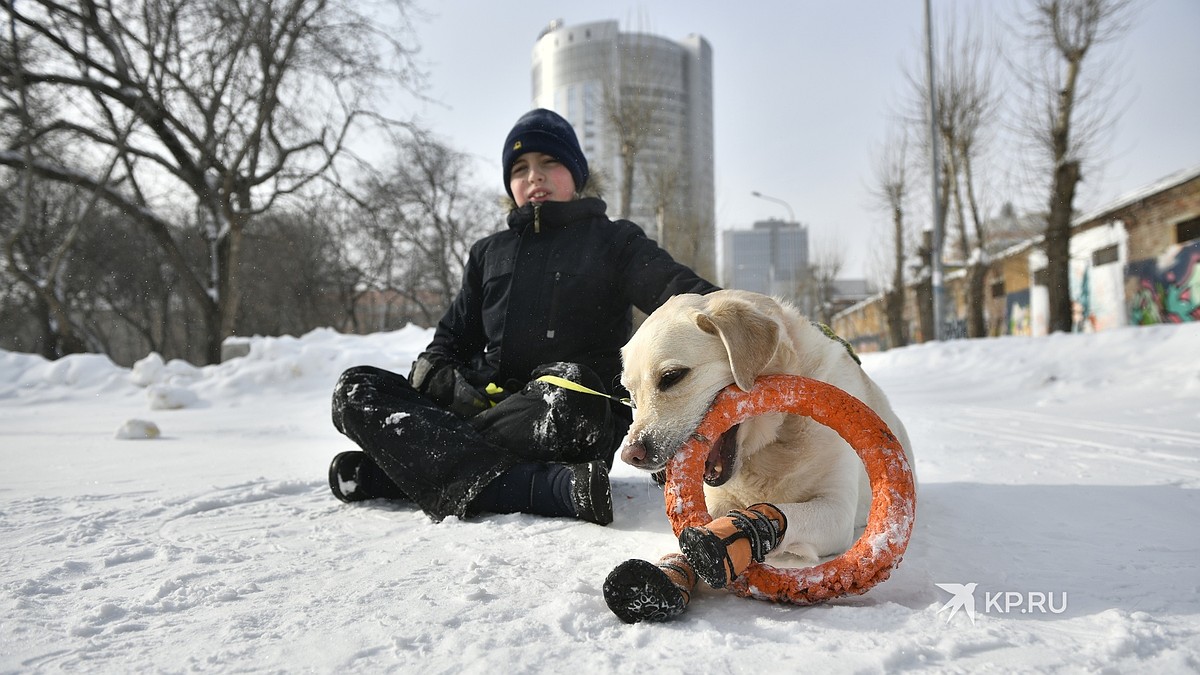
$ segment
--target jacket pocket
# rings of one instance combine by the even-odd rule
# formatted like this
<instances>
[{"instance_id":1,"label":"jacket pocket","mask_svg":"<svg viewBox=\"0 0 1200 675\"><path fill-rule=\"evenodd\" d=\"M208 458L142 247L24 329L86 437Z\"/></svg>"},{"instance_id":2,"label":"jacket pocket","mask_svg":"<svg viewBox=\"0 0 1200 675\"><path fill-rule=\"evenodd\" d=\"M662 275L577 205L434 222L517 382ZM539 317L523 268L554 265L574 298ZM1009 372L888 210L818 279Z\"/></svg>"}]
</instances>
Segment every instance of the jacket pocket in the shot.
<instances>
[{"instance_id":1,"label":"jacket pocket","mask_svg":"<svg viewBox=\"0 0 1200 675\"><path fill-rule=\"evenodd\" d=\"M514 270L514 257L507 255L496 255L485 258L482 272L483 276L482 281L485 286L498 280L503 280L507 283L507 277L511 276Z\"/></svg>"}]
</instances>

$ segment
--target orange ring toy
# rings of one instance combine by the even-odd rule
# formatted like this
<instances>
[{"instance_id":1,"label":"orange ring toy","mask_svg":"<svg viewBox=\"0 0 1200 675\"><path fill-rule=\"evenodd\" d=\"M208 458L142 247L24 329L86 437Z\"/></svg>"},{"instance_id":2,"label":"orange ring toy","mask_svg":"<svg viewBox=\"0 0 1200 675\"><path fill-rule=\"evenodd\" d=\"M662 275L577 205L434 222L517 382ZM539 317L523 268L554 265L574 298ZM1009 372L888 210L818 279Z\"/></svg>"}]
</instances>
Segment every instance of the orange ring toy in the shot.
<instances>
[{"instance_id":1,"label":"orange ring toy","mask_svg":"<svg viewBox=\"0 0 1200 675\"><path fill-rule=\"evenodd\" d=\"M745 597L804 605L814 604L841 596L861 594L888 578L892 569L900 563L915 521L915 483L903 447L880 417L861 401L838 388L810 378L787 375L759 377L750 393L731 385L720 392L692 438L684 444L668 464L665 491L666 510L676 536L686 527L704 525L713 520L707 511L702 482L705 460L715 440L732 426L754 416L775 411L806 416L834 430L854 448L863 462L870 480L872 500L866 529L854 545L839 557L813 567L781 569L754 562L728 588Z\"/></svg>"}]
</instances>

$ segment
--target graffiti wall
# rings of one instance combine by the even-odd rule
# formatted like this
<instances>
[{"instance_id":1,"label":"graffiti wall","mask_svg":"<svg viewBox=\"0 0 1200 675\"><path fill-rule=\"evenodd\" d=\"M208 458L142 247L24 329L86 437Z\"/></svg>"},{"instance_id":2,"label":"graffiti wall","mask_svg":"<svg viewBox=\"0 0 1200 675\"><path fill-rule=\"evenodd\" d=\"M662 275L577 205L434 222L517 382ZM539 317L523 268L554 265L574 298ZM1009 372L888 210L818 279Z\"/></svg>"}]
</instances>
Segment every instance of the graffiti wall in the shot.
<instances>
[{"instance_id":1,"label":"graffiti wall","mask_svg":"<svg viewBox=\"0 0 1200 675\"><path fill-rule=\"evenodd\" d=\"M1006 294L1006 334L1028 336L1032 335L1030 291L1026 289L1021 291Z\"/></svg>"},{"instance_id":2,"label":"graffiti wall","mask_svg":"<svg viewBox=\"0 0 1200 675\"><path fill-rule=\"evenodd\" d=\"M1092 332L1127 325L1125 275L1128 244L1127 233L1123 221L1117 220L1074 235L1070 242L1069 278L1072 309L1072 331L1077 332ZM1037 283L1037 277L1047 266L1048 262L1044 251L1035 249L1029 252L1030 290L1028 297L1010 298L1007 320L1011 334L1047 335L1049 323L1049 293L1047 288Z\"/></svg>"},{"instance_id":3,"label":"graffiti wall","mask_svg":"<svg viewBox=\"0 0 1200 675\"><path fill-rule=\"evenodd\" d=\"M1161 323L1182 323L1200 320L1200 244L1199 240L1182 246L1177 253L1164 259L1148 259L1129 263L1126 267L1126 275L1134 289L1129 301L1129 316L1131 324L1142 325Z\"/></svg>"},{"instance_id":4,"label":"graffiti wall","mask_svg":"<svg viewBox=\"0 0 1200 675\"><path fill-rule=\"evenodd\" d=\"M1127 259L1127 233L1123 222L1118 220L1074 235L1071 240L1070 287L1073 314L1072 323L1074 332L1092 332L1119 327L1127 324L1124 275L1124 263Z\"/></svg>"}]
</instances>

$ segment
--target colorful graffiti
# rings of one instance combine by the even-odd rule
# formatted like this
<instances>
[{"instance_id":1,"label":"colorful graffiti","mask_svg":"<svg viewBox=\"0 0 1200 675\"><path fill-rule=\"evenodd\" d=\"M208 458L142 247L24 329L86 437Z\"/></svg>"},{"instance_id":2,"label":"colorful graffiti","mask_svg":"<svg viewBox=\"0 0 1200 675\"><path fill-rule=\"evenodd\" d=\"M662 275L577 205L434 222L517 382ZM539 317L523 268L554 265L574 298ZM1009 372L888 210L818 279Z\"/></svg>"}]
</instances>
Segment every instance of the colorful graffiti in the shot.
<instances>
[{"instance_id":1,"label":"colorful graffiti","mask_svg":"<svg viewBox=\"0 0 1200 675\"><path fill-rule=\"evenodd\" d=\"M1008 294L1006 300L1006 307L1007 327L1006 334L1028 336L1032 334L1031 316L1031 302L1030 291L1028 289Z\"/></svg>"},{"instance_id":2,"label":"colorful graffiti","mask_svg":"<svg viewBox=\"0 0 1200 675\"><path fill-rule=\"evenodd\" d=\"M1126 296L1124 266L1119 263L1126 247L1127 235L1123 222L1115 221L1107 225L1091 229L1072 237L1069 269L1072 306L1072 324L1074 332L1094 332L1127 325Z\"/></svg>"},{"instance_id":3,"label":"colorful graffiti","mask_svg":"<svg viewBox=\"0 0 1200 675\"><path fill-rule=\"evenodd\" d=\"M1200 240L1183 246L1167 267L1162 267L1156 259L1143 260L1128 264L1126 272L1127 276L1137 281L1137 289L1130 300L1129 311L1130 323L1137 325L1145 325L1161 323L1182 323L1200 320Z\"/></svg>"},{"instance_id":4,"label":"colorful graffiti","mask_svg":"<svg viewBox=\"0 0 1200 675\"><path fill-rule=\"evenodd\" d=\"M1071 293L1073 333L1094 332L1126 325L1126 309L1124 299L1124 281L1122 266L1114 264L1095 266L1089 263L1085 265L1072 265Z\"/></svg>"}]
</instances>

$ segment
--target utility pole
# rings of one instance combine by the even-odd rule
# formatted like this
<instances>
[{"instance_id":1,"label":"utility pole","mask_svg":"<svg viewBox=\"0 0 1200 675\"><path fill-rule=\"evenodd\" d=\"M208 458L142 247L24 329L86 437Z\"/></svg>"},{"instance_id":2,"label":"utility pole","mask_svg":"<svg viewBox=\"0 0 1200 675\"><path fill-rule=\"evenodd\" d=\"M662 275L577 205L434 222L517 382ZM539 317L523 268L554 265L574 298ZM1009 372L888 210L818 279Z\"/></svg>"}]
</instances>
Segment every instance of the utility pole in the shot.
<instances>
[{"instance_id":1,"label":"utility pole","mask_svg":"<svg viewBox=\"0 0 1200 675\"><path fill-rule=\"evenodd\" d=\"M933 29L931 15L931 0L925 0L925 21L930 127L931 157L931 181L934 218L931 258L931 274L933 301L934 336L939 342L944 336L945 294L943 276L942 253L944 226L944 216L939 193L939 175L940 161L938 123L933 44Z\"/></svg>"}]
</instances>

